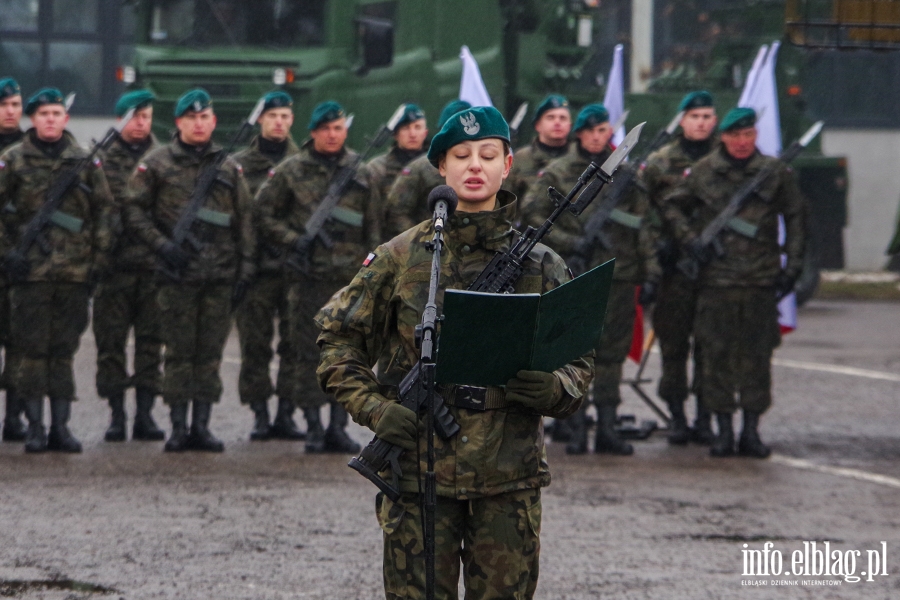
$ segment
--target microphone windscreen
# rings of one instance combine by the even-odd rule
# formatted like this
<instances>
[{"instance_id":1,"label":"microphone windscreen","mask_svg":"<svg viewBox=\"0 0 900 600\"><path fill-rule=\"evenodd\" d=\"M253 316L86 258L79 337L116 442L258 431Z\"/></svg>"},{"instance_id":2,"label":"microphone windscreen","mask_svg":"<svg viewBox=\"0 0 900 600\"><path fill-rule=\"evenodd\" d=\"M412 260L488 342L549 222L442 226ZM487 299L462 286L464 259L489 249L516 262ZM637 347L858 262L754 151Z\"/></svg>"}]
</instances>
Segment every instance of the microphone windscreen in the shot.
<instances>
[{"instance_id":1,"label":"microphone windscreen","mask_svg":"<svg viewBox=\"0 0 900 600\"><path fill-rule=\"evenodd\" d=\"M447 204L447 210L448 216L453 214L458 204L458 196L451 186L447 185L441 185L436 187L429 193L428 200L428 208L430 212L434 212L437 201L444 200Z\"/></svg>"}]
</instances>

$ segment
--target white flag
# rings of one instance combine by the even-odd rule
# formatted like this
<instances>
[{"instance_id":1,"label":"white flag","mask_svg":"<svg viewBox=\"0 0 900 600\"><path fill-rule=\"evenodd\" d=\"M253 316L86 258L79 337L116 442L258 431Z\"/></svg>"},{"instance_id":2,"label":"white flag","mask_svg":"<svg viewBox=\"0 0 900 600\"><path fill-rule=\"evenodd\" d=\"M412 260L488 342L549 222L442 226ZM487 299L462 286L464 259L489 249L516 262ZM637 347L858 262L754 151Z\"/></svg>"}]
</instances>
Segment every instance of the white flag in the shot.
<instances>
[{"instance_id":1,"label":"white flag","mask_svg":"<svg viewBox=\"0 0 900 600\"><path fill-rule=\"evenodd\" d=\"M610 72L607 81L607 85L603 103L609 114L610 123L615 123L624 112L624 83L623 60L623 48L622 44L615 45L613 60ZM618 146L624 139L626 132L624 124L614 133L611 141L613 145Z\"/></svg>"},{"instance_id":2,"label":"white flag","mask_svg":"<svg viewBox=\"0 0 900 600\"><path fill-rule=\"evenodd\" d=\"M473 107L484 106L493 106L491 100L481 76L477 62L467 46L461 46L460 58L462 62L462 73L460 86L459 99L470 103Z\"/></svg>"}]
</instances>

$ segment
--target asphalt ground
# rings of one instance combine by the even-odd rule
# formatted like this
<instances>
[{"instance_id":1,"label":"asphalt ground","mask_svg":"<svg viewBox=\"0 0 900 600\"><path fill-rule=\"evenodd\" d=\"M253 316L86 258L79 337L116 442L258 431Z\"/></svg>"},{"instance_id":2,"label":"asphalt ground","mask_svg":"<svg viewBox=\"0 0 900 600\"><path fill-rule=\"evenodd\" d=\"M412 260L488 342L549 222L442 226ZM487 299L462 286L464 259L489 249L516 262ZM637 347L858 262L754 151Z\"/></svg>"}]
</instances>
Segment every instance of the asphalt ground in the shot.
<instances>
[{"instance_id":1,"label":"asphalt ground","mask_svg":"<svg viewBox=\"0 0 900 600\"><path fill-rule=\"evenodd\" d=\"M545 490L539 599L681 599L900 598L900 320L900 303L813 301L800 311L800 329L786 337L773 366L775 404L763 419L761 432L775 452L770 459L713 459L702 446L670 447L662 431L635 443L634 457L566 456L560 443L548 446L554 483ZM225 394L213 413L211 429L227 443L224 454L163 454L162 443L103 443L109 410L94 394L94 343L88 332L75 360L80 401L73 407L72 429L85 445L82 455L25 455L19 444L0 444L0 597L59 599L104 598L381 599L381 534L374 517L374 486L345 466L349 456L305 456L302 443L246 441L252 421L250 410L238 404L236 389L239 355L235 335L230 338L222 368ZM621 413L633 413L638 421L655 417L642 400L625 388ZM827 540L831 576L817 575L812 541L820 551ZM351 433L360 443L370 440L370 432L353 424ZM764 577L759 564L747 565L750 556L782 574ZM652 355L645 373L654 380L658 373L658 355ZM156 407L155 418L168 427L165 408Z\"/></svg>"}]
</instances>

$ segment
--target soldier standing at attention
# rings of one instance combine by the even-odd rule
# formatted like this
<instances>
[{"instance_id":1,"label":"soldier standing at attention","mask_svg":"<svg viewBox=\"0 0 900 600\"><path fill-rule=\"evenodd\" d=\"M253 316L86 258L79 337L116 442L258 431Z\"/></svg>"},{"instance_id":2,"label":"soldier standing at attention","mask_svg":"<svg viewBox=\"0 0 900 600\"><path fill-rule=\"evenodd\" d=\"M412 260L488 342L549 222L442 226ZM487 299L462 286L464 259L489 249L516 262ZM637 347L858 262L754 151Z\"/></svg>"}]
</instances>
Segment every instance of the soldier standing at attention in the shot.
<instances>
[{"instance_id":1,"label":"soldier standing at attention","mask_svg":"<svg viewBox=\"0 0 900 600\"><path fill-rule=\"evenodd\" d=\"M553 372L521 371L502 388L488 388L485 395L497 399L494 408L472 407L470 395L443 392L444 401L461 429L450 442L435 438L437 498L435 520L436 598L456 598L461 562L467 598L532 598L537 584L540 548L541 488L551 483L543 439L542 416L564 417L579 408L592 374L590 356L577 360ZM380 492L376 498L376 515L384 533L384 579L386 598L423 598L425 579L418 471L425 471L426 440L418 426L417 414L383 393L399 382L420 357L414 336L428 297L432 255L425 247L434 234L431 222L423 222L375 249L351 283L332 298L316 317L321 333L320 384L345 405L357 422L372 429L383 440L407 450L401 456L400 501L394 502ZM481 106L452 116L433 140L427 156L458 195L460 202L445 231L438 304L445 289L466 289L498 252L509 248L516 234L510 221L515 213L515 196L500 189L512 163L508 126L496 108ZM543 293L571 279L562 258L539 243L525 262L517 293ZM388 370L377 378L371 368L385 352L392 356Z\"/></svg>"},{"instance_id":2,"label":"soldier standing at attention","mask_svg":"<svg viewBox=\"0 0 900 600\"><path fill-rule=\"evenodd\" d=\"M10 328L9 315L10 314L8 281L4 272L0 272L0 343L5 349L5 360L3 373L0 379L0 387L6 388L6 413L2 430L2 441L23 441L25 437L25 426L21 418L24 408L23 404L12 386L11 368L15 361L9 337ZM0 155L8 148L22 140L24 133L19 126L23 111L21 91L18 83L13 78L1 78L0 83ZM0 204L6 204L1 199Z\"/></svg>"},{"instance_id":3,"label":"soldier standing at attention","mask_svg":"<svg viewBox=\"0 0 900 600\"><path fill-rule=\"evenodd\" d=\"M112 232L114 240L109 272L100 283L94 296L92 325L97 345L97 367L96 384L99 397L108 399L111 411L111 423L105 434L105 441L124 441L126 436L125 390L131 386L135 386L136 408L132 437L138 440L163 440L166 434L154 423L151 413L156 395L160 393L161 344L159 326L158 286L155 273L155 255L146 245L125 233L121 218L122 205L129 177L142 156L159 146L151 132L154 94L145 90L136 90L123 94L114 108L119 120L131 109L135 109L132 117L109 148L101 157L114 203L112 214ZM134 327L134 376L128 377L126 361L126 348L129 330Z\"/></svg>"},{"instance_id":4,"label":"soldier standing at attention","mask_svg":"<svg viewBox=\"0 0 900 600\"><path fill-rule=\"evenodd\" d=\"M568 139L572 126L571 115L568 101L563 95L550 94L537 106L532 123L537 136L530 144L515 151L515 162L505 186L519 198L523 199L537 178L538 174L550 161L561 157L567 153L570 145Z\"/></svg>"},{"instance_id":5,"label":"soldier standing at attention","mask_svg":"<svg viewBox=\"0 0 900 600\"><path fill-rule=\"evenodd\" d=\"M257 255L257 277L235 314L241 349L241 365L239 379L240 402L250 406L256 416L250 440L282 439L289 440L305 440L305 434L298 429L293 417L296 399L290 396L297 358L289 339L289 313L287 305L287 286L278 249L259 244ZM292 99L285 91L272 91L265 95L263 112L259 119L260 133L249 144L247 148L235 154L233 158L242 167L251 195L255 195L276 164L300 151L289 133L294 120ZM278 319L278 341L279 368L275 387L273 389L269 368L273 356L272 341L275 334L274 322ZM267 402L274 392L278 398L276 416L271 426Z\"/></svg>"},{"instance_id":6,"label":"soldier standing at attention","mask_svg":"<svg viewBox=\"0 0 900 600\"><path fill-rule=\"evenodd\" d=\"M693 334L703 351L701 387L701 399L716 416L718 433L710 449L711 456L722 457L736 454L732 415L736 409L743 409L743 427L737 449L739 455L763 458L769 456L770 450L761 440L758 433L759 416L771 406L771 358L774 348L780 344L777 301L792 291L803 262L806 205L791 168L781 163L756 194L750 196L736 216L745 225L724 230L719 236L725 255L719 256L699 242L698 233L727 206L732 196L761 170L778 159L762 155L756 148L756 113L751 108L737 108L727 113L720 126L722 144L695 165L666 201L666 220L687 254L701 265ZM778 241L778 215L784 218L786 238L783 250ZM787 256L786 266L781 265L782 250Z\"/></svg>"},{"instance_id":7,"label":"soldier standing at attention","mask_svg":"<svg viewBox=\"0 0 900 600\"><path fill-rule=\"evenodd\" d=\"M163 389L163 399L170 408L172 432L164 448L169 452L192 450L221 452L225 447L208 429L212 404L219 400L223 389L219 373L223 349L231 328L231 311L254 276L256 240L252 219L251 201L240 165L227 158L218 171L218 176L204 198L191 232L199 243L199 248L178 245L171 238L174 226L185 211L201 172L214 166L220 153L226 151L210 140L216 124L211 98L204 89L193 89L179 98L174 113L177 133L172 142L147 154L138 165L129 182L124 209L125 227L158 255L161 265L159 296L161 334L165 345ZM194 401L190 433L187 428L188 404Z\"/></svg>"},{"instance_id":8,"label":"soldier standing at attention","mask_svg":"<svg viewBox=\"0 0 900 600\"><path fill-rule=\"evenodd\" d=\"M62 94L56 89L44 88L28 100L24 110L33 123L23 140L0 156L0 197L6 200L4 227L0 229L1 246L6 250L4 267L10 279L11 343L16 349L17 360L11 379L13 387L23 400L29 423L25 441L25 452L59 451L80 453L82 446L67 427L75 391L72 361L88 322L90 288L98 273L106 270L110 246L109 213L112 200L99 158L79 172L78 183L66 191L52 221L41 233L43 237L27 248L17 248L22 235L47 200L48 190L61 175L72 169L88 155L65 128L69 118ZM51 415L49 436L45 437L43 422L43 397L49 395Z\"/></svg>"},{"instance_id":9,"label":"soldier standing at attention","mask_svg":"<svg viewBox=\"0 0 900 600\"><path fill-rule=\"evenodd\" d=\"M444 183L439 171L428 160L427 156L423 155L413 160L400 171L385 198L385 239L389 239L432 216L427 207L427 197L433 188ZM471 106L467 101L453 100L446 105L439 116L438 129L439 131L450 116Z\"/></svg>"},{"instance_id":10,"label":"soldier standing at attention","mask_svg":"<svg viewBox=\"0 0 900 600\"><path fill-rule=\"evenodd\" d=\"M709 445L712 441L711 415L704 405L700 396L701 353L696 341L693 348L694 376L693 390L696 396L696 418L692 429L688 428L683 404L689 395L687 362L691 352L691 340L696 304L697 285L674 268L679 256L673 232L664 226L657 244L663 275L657 300L652 315L654 328L661 349L662 371L657 394L667 403L672 417L671 430L667 440L672 444L686 444L691 438L698 443ZM642 175L654 211L661 216L664 212L663 199L681 181L686 170L715 148L717 120L712 95L705 91L695 91L686 95L679 106L679 112L685 111L681 121L681 132L676 139L650 155Z\"/></svg>"},{"instance_id":11,"label":"soldier standing at attention","mask_svg":"<svg viewBox=\"0 0 900 600\"><path fill-rule=\"evenodd\" d=\"M349 283L369 249L380 243L382 207L376 189L371 188L365 166L356 171L324 226L324 234L332 244L329 249L317 238L307 238L306 224L327 195L332 181L345 169L351 168L358 154L345 146L347 135L345 112L337 102L327 101L315 107L308 126L311 138L302 145L300 153L287 159L274 168L257 194L256 207L260 233L265 243L284 249L288 256L284 274L288 279L288 308L291 316L289 339L298 356L293 396L302 408L307 422L306 452L311 453L331 452L357 453L361 447L346 434L347 414L343 407L321 391L316 382L315 371L320 353L315 342L318 331L312 318L336 291ZM331 416L327 431L323 430L319 414L321 405L330 402ZM309 248L308 264L291 267L290 257L305 254Z\"/></svg>"},{"instance_id":12,"label":"soldier standing at attention","mask_svg":"<svg viewBox=\"0 0 900 600\"><path fill-rule=\"evenodd\" d=\"M616 261L603 333L596 348L593 401L599 413L594 452L627 455L633 454L633 447L619 438L615 430L617 406L622 402L619 391L623 365L631 345L636 308L635 301L635 287L643 284L642 304L651 302L653 289L660 276L659 266L655 258L648 220L649 199L640 185L632 185L619 202L615 216L605 223L603 229L611 245L608 249L589 241L585 224L612 188L607 186L579 218L565 212L545 240L566 259L577 256L583 259L588 270L615 257ZM578 177L592 161L601 166L612 152L609 142L613 134L608 112L601 104L591 104L581 109L574 126L577 143L566 155L549 163L538 175L523 203L522 218L525 224L539 226L552 208L547 195L548 185L564 192L571 189ZM572 438L566 449L568 454L582 454L588 451L584 407L568 421L572 431Z\"/></svg>"}]
</instances>

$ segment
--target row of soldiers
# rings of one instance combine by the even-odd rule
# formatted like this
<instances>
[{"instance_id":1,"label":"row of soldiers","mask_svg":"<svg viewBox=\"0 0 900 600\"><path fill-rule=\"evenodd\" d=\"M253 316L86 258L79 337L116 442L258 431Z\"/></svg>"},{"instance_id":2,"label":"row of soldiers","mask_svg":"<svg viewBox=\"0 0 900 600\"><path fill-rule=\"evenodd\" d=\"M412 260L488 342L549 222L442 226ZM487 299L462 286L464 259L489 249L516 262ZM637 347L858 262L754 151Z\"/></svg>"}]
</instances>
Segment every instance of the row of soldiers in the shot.
<instances>
[{"instance_id":1,"label":"row of soldiers","mask_svg":"<svg viewBox=\"0 0 900 600\"><path fill-rule=\"evenodd\" d=\"M125 94L115 108L119 118L134 110L112 147L82 176L85 185L70 189L66 212L85 221L79 234L61 227L49 228L50 248L29 250L27 275L9 285L10 323L28 324L5 337L7 408L3 439L26 438L26 451L81 449L65 425L74 391L70 362L87 322L87 296L95 285L93 326L98 346L97 390L113 411L106 440L125 440L124 390L136 387L135 439L164 439L149 413L159 393L171 410L172 430L165 450L222 450L222 444L208 430L210 410L222 391L218 370L233 311L241 342L240 398L256 415L250 439L306 439L307 452L356 452L360 449L344 432L348 414L316 385L317 334L312 318L323 304L352 278L369 249L430 217L426 204L427 192L444 181L425 155L428 132L424 113L414 105L405 105L389 152L356 169L357 154L345 146L347 123L343 109L334 101L317 105L308 124L309 138L298 148L290 134L293 118L291 97L279 90L266 95L257 135L244 150L223 161L193 234L197 248L174 242L171 234L202 172L225 151L210 141L216 124L211 97L200 89L184 94L175 107L176 136L162 147L151 135L153 94L140 90ZM735 453L731 413L743 407L744 425L737 451L757 457L769 454L757 433L758 417L770 404L769 357L778 340L774 298L793 287L803 246L803 203L788 170L780 169L765 188L765 202L750 203L745 217L758 225L755 238L725 232L723 256L712 256L694 243L700 227L717 214L731 193L769 161L755 150L755 115L744 109L730 112L718 127L711 95L696 91L682 101L681 134L635 168L640 172L603 227L603 243L584 229L600 199L579 218L566 214L546 241L580 271L615 257L616 266L604 333L597 347L593 399L599 416L594 451L630 455L634 449L615 434L622 366L630 344L636 303L656 305L652 316L662 350L663 374L658 391L673 413L672 443L709 442L716 457ZM600 165L611 152L612 125L602 104L586 105L573 122L567 99L551 94L533 112L534 141L517 152L506 188L520 197L519 221L538 225L549 212L547 186L567 191L591 160ZM23 141L0 158L0 196L4 203L6 267L15 266L15 238L29 222L55 172L85 154L64 130L67 117L60 92L42 89L24 107L35 127L23 134L3 112L21 96L13 81L0 82L0 133ZM305 227L341 172L352 174L321 235L311 236ZM584 410L570 418L570 454L588 452ZM683 405L689 394L687 368L692 336L697 414L693 428L688 427ZM696 282L679 273L674 265L685 255L705 265ZM787 265L782 269L776 229L779 213L788 224ZM278 326L279 371L273 387L269 374L275 322ZM127 375L124 349L130 327L135 333L134 375ZM50 439L44 438L41 409L45 394L51 399ZM438 127L469 105L456 100L443 109ZM46 112L57 113L63 127L41 129ZM327 431L319 421L320 407L328 402L332 414ZM292 419L297 406L308 424L303 433ZM17 412L24 405L30 426L24 432ZM279 399L273 422L268 401L273 394ZM160 378L160 350L165 346L165 370ZM717 415L718 435L712 434L711 414ZM32 326L46 321L46 333ZM191 428L186 414L193 405Z\"/></svg>"}]
</instances>

